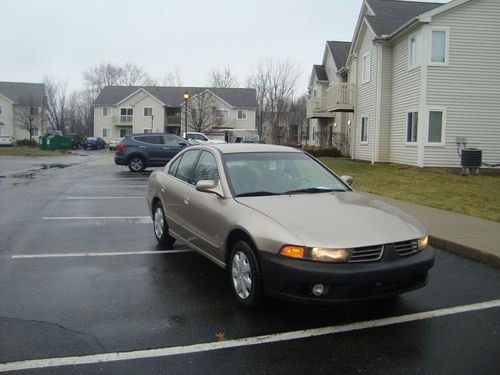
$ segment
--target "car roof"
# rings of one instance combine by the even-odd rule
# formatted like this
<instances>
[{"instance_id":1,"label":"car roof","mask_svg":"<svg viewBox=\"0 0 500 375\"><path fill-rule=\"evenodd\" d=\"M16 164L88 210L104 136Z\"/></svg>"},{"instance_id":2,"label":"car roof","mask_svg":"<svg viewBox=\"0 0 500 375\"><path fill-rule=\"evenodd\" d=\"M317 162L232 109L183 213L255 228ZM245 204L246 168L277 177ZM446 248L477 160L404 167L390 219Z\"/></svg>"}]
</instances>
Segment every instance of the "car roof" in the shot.
<instances>
[{"instance_id":1,"label":"car roof","mask_svg":"<svg viewBox=\"0 0 500 375\"><path fill-rule=\"evenodd\" d=\"M205 145L202 147L212 148L217 149L221 154L240 153L268 152L295 152L299 153L303 151L292 147L266 144L239 143L226 143L224 144L215 144Z\"/></svg>"}]
</instances>

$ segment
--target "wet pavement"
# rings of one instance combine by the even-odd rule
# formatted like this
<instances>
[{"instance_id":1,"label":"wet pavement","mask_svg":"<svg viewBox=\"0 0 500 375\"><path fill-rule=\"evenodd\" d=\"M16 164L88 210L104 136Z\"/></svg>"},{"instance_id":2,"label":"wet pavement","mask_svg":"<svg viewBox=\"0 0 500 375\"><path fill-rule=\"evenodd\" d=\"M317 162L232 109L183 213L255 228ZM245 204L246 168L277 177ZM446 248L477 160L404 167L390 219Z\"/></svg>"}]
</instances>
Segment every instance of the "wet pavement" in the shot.
<instances>
[{"instance_id":1,"label":"wet pavement","mask_svg":"<svg viewBox=\"0 0 500 375\"><path fill-rule=\"evenodd\" d=\"M123 167L114 166L109 151L98 151L84 161L65 168L38 169L33 175L15 178L18 184L0 182L0 371L9 370L21 374L135 374L139 373L226 374L334 373L345 374L489 374L497 372L500 361L500 271L439 249L429 284L424 288L391 300L328 307L300 305L271 299L258 311L248 311L240 307L232 297L225 271L180 244L169 250L157 247L145 200L147 173L133 174ZM84 358L85 364L74 365L75 358ZM27 366L26 360L42 359Z\"/></svg>"}]
</instances>

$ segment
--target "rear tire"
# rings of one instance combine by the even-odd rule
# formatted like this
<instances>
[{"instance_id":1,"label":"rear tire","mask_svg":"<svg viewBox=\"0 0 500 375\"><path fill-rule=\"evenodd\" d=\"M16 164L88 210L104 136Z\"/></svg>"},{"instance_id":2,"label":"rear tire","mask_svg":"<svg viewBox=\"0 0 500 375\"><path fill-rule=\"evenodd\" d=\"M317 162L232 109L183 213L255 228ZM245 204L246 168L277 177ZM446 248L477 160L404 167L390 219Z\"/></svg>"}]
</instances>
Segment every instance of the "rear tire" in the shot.
<instances>
[{"instance_id":1,"label":"rear tire","mask_svg":"<svg viewBox=\"0 0 500 375\"><path fill-rule=\"evenodd\" d=\"M236 299L244 307L252 309L258 307L262 300L263 294L261 273L258 260L254 251L250 245L244 241L238 241L233 247L230 259L230 267L229 272L231 288Z\"/></svg>"},{"instance_id":2,"label":"rear tire","mask_svg":"<svg viewBox=\"0 0 500 375\"><path fill-rule=\"evenodd\" d=\"M169 230L164 211L160 202L157 202L154 207L153 212L153 227L155 236L159 244L163 246L167 246L172 247L177 239L169 235Z\"/></svg>"},{"instance_id":3,"label":"rear tire","mask_svg":"<svg viewBox=\"0 0 500 375\"><path fill-rule=\"evenodd\" d=\"M143 171L146 167L146 164L145 159L139 156L132 156L129 160L128 162L128 166L131 172L139 172Z\"/></svg>"}]
</instances>

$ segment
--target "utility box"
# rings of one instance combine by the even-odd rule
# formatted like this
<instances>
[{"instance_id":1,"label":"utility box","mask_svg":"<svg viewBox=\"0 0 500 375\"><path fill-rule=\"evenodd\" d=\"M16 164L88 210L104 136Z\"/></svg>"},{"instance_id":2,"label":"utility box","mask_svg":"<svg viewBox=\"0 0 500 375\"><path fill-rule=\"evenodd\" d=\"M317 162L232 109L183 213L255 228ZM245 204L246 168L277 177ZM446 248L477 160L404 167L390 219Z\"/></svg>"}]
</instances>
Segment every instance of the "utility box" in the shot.
<instances>
[{"instance_id":1,"label":"utility box","mask_svg":"<svg viewBox=\"0 0 500 375\"><path fill-rule=\"evenodd\" d=\"M462 175L479 175L479 169L482 164L482 150L474 148L464 148L461 153L461 157Z\"/></svg>"}]
</instances>

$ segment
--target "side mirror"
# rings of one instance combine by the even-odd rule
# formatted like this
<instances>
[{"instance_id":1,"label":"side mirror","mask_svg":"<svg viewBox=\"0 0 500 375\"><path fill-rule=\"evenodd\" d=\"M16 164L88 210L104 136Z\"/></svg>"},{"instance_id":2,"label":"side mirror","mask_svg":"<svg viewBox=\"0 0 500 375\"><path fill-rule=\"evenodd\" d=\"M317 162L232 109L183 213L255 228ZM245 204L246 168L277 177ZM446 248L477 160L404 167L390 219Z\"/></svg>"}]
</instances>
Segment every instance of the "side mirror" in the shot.
<instances>
[{"instance_id":1,"label":"side mirror","mask_svg":"<svg viewBox=\"0 0 500 375\"><path fill-rule=\"evenodd\" d=\"M347 185L351 186L353 182L353 177L348 175L345 175L341 176L341 178Z\"/></svg>"},{"instance_id":2,"label":"side mirror","mask_svg":"<svg viewBox=\"0 0 500 375\"><path fill-rule=\"evenodd\" d=\"M179 142L179 145L183 147L187 146L190 144L186 142Z\"/></svg>"},{"instance_id":3,"label":"side mirror","mask_svg":"<svg viewBox=\"0 0 500 375\"><path fill-rule=\"evenodd\" d=\"M210 180L201 180L197 182L196 186L196 190L202 192L204 192L214 194L221 198L223 198L223 194L222 189L218 181Z\"/></svg>"}]
</instances>

